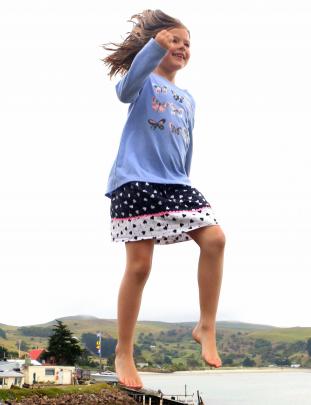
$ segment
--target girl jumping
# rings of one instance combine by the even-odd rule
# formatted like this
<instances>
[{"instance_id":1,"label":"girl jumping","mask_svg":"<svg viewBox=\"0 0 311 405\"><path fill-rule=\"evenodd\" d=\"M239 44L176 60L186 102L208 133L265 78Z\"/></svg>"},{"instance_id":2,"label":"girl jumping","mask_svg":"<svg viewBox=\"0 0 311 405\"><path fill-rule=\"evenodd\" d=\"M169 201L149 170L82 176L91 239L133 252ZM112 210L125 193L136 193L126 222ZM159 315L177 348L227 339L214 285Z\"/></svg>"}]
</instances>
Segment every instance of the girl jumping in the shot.
<instances>
[{"instance_id":1,"label":"girl jumping","mask_svg":"<svg viewBox=\"0 0 311 405\"><path fill-rule=\"evenodd\" d=\"M120 383L133 388L141 388L143 384L136 369L133 356L134 332L139 312L143 290L151 269L154 245L166 245L186 241L194 241L199 246L198 275L200 318L192 333L193 338L201 345L203 358L206 363L217 368L222 364L216 348L216 316L222 280L225 236L215 217L210 204L198 190L192 186L189 178L192 155L195 102L190 93L175 84L175 78L178 71L186 66L190 57L190 33L184 24L159 10L146 10L141 13L132 16L133 29L121 44L108 44L103 47L111 53L102 60L109 68L110 78L119 73L123 76L116 86L116 92L120 101L129 104L127 119L122 134L118 151L110 172L105 196L111 199L110 213L111 217L111 239L115 242L124 242L126 251L126 267L118 297L118 341L116 349L115 367Z\"/></svg>"}]
</instances>

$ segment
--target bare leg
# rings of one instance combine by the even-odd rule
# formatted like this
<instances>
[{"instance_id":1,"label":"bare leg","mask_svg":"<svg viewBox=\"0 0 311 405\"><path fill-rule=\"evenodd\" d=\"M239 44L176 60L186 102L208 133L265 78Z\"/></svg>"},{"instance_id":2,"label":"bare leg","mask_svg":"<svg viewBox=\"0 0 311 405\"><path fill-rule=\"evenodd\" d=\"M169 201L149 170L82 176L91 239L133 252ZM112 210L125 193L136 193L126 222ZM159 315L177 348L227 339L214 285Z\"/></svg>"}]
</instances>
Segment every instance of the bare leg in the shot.
<instances>
[{"instance_id":1,"label":"bare leg","mask_svg":"<svg viewBox=\"0 0 311 405\"><path fill-rule=\"evenodd\" d=\"M149 239L135 242L129 242L125 244L127 259L126 268L120 288L118 299L118 343L116 349L116 354L115 365L118 378L121 384L134 388L141 388L143 384L137 372L133 357L134 333L136 323L140 307L143 290L151 269L154 244L154 240Z\"/></svg>"},{"instance_id":2,"label":"bare leg","mask_svg":"<svg viewBox=\"0 0 311 405\"><path fill-rule=\"evenodd\" d=\"M220 367L222 363L217 351L216 342L216 316L222 280L225 239L224 234L219 225L199 228L188 233L200 247L200 254L198 266L198 278L200 305L200 319L192 333L193 337L202 347L202 357L210 366Z\"/></svg>"}]
</instances>

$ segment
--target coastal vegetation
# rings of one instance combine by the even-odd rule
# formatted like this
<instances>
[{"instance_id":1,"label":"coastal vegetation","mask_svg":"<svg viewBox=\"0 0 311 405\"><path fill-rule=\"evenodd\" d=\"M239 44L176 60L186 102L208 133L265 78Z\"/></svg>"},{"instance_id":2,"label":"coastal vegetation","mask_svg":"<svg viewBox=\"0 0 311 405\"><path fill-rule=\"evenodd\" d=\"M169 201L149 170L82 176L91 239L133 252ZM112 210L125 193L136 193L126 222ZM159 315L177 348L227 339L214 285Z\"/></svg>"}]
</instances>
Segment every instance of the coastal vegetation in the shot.
<instances>
[{"instance_id":1,"label":"coastal vegetation","mask_svg":"<svg viewBox=\"0 0 311 405\"><path fill-rule=\"evenodd\" d=\"M113 403L124 405L131 405L136 403L133 400L121 391L104 383L99 384L79 386L59 386L55 387L51 386L28 389L24 388L15 388L8 390L0 390L0 400L10 401L9 403L15 404L16 400L19 404L49 404L60 405L65 403L76 404L81 404L94 403L107 405Z\"/></svg>"}]
</instances>

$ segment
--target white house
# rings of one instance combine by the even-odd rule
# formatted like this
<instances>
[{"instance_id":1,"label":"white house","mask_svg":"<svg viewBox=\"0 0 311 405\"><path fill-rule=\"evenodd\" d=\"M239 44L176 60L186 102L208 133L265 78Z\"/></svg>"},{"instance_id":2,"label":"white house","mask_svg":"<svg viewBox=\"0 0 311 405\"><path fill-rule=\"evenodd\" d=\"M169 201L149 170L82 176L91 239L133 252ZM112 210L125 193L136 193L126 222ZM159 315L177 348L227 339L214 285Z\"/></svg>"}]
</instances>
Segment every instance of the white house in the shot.
<instances>
[{"instance_id":1,"label":"white house","mask_svg":"<svg viewBox=\"0 0 311 405\"><path fill-rule=\"evenodd\" d=\"M21 368L26 364L31 365L39 365L43 364L36 360L32 360L27 358L26 360L24 359L7 359L6 362L8 364L12 363ZM0 363L1 365L1 361Z\"/></svg>"},{"instance_id":2,"label":"white house","mask_svg":"<svg viewBox=\"0 0 311 405\"><path fill-rule=\"evenodd\" d=\"M36 383L51 383L63 385L68 384L74 384L75 367L71 366L60 366L52 365L42 366L25 365L23 369L24 377L24 383L32 385Z\"/></svg>"},{"instance_id":3,"label":"white house","mask_svg":"<svg viewBox=\"0 0 311 405\"><path fill-rule=\"evenodd\" d=\"M0 370L0 389L9 389L13 385L21 387L23 384L24 377L22 373L12 370Z\"/></svg>"},{"instance_id":4,"label":"white house","mask_svg":"<svg viewBox=\"0 0 311 405\"><path fill-rule=\"evenodd\" d=\"M149 363L145 362L138 362L137 365L140 369L141 368L148 367L149 365Z\"/></svg>"}]
</instances>

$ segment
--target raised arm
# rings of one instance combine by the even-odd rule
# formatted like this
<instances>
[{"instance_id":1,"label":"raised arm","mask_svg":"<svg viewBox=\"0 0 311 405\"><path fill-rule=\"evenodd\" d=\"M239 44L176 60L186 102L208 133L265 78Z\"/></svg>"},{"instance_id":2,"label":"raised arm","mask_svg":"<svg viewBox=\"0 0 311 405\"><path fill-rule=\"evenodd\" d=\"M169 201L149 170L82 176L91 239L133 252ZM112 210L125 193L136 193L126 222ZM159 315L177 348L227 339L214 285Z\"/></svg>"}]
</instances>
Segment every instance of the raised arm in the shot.
<instances>
[{"instance_id":1,"label":"raised arm","mask_svg":"<svg viewBox=\"0 0 311 405\"><path fill-rule=\"evenodd\" d=\"M125 103L131 103L135 101L145 81L149 75L158 65L167 52L167 48L155 39L151 38L141 50L137 54L133 60L130 68L123 78L116 84L116 90L119 100Z\"/></svg>"}]
</instances>

